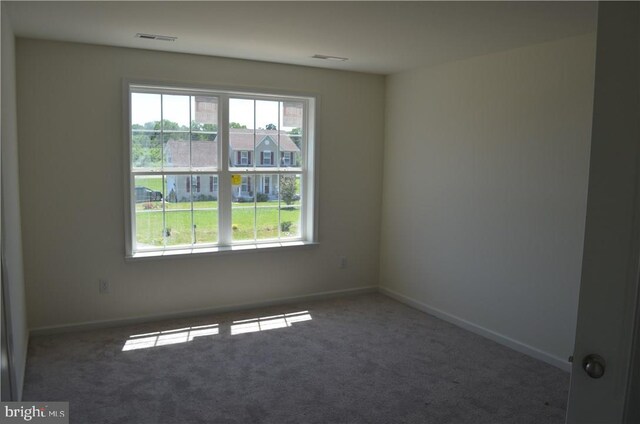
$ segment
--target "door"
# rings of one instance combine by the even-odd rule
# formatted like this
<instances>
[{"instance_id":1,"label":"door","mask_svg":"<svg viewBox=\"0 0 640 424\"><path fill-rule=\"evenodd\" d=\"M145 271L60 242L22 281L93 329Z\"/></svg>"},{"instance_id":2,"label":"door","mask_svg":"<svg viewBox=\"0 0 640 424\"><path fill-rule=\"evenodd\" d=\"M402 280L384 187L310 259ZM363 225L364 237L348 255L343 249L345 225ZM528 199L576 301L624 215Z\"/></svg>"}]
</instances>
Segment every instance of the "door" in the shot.
<instances>
[{"instance_id":1,"label":"door","mask_svg":"<svg viewBox=\"0 0 640 424\"><path fill-rule=\"evenodd\" d=\"M629 393L634 325L638 301L638 274L640 259L640 108L640 2L601 2L599 6L592 141L586 226L576 339L567 418L567 423L602 423L613 424L625 422L625 408L630 408Z\"/></svg>"},{"instance_id":2,"label":"door","mask_svg":"<svg viewBox=\"0 0 640 424\"><path fill-rule=\"evenodd\" d=\"M1 367L0 378L1 383L0 392L0 401L9 401L13 399L12 392L10 361L8 347L8 329L6 317L6 309L4 292L4 288L2 285L2 281L0 281L0 295L1 299L0 304L0 336L1 340L0 345L0 363ZM0 279L2 275L0 271Z\"/></svg>"}]
</instances>

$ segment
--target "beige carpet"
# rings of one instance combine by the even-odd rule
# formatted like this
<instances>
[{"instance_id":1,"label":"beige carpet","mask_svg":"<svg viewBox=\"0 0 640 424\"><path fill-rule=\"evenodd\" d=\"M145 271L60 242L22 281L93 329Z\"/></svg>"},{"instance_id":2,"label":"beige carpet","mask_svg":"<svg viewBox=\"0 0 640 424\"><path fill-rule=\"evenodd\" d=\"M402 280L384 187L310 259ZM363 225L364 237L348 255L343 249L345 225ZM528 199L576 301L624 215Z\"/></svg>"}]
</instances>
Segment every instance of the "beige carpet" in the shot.
<instances>
[{"instance_id":1,"label":"beige carpet","mask_svg":"<svg viewBox=\"0 0 640 424\"><path fill-rule=\"evenodd\" d=\"M81 424L116 423L186 424L191 423L508 423L564 423L569 374L378 294L371 294L241 312L58 335L31 337L24 393L24 400L69 401L71 422Z\"/></svg>"}]
</instances>

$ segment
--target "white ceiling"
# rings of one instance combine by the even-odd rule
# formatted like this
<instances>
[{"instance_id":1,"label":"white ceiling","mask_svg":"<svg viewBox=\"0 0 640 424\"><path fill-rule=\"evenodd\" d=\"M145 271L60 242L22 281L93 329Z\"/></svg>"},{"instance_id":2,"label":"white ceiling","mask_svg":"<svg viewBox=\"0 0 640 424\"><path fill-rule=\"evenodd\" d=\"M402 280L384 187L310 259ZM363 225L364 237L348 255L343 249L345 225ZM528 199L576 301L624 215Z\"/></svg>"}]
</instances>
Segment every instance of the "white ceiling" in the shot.
<instances>
[{"instance_id":1,"label":"white ceiling","mask_svg":"<svg viewBox=\"0 0 640 424\"><path fill-rule=\"evenodd\" d=\"M7 2L3 1L17 36L209 55L386 74L509 49L595 31L597 4L593 2L361 2L241 2L157 2L153 1L133 2ZM137 32L177 36L177 42L166 42L139 39L134 37ZM349 57L347 62L330 62L309 58L315 54Z\"/></svg>"}]
</instances>

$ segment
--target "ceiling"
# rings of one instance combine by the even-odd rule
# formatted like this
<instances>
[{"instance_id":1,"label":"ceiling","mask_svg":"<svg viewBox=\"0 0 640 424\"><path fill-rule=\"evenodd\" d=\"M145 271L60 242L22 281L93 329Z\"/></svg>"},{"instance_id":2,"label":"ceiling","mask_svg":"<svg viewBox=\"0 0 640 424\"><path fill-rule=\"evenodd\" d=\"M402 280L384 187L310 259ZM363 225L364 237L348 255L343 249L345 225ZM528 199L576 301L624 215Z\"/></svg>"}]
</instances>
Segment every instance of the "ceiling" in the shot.
<instances>
[{"instance_id":1,"label":"ceiling","mask_svg":"<svg viewBox=\"0 0 640 424\"><path fill-rule=\"evenodd\" d=\"M314 2L299 1L281 2L223 2L151 1L99 2L95 1L59 2L3 2L17 36L237 58L384 74L388 74L591 32L596 30L597 2L402 2L398 1ZM138 39L135 33L145 33L178 36L177 42L168 42ZM345 62L325 61L311 58L315 53L350 58Z\"/></svg>"}]
</instances>

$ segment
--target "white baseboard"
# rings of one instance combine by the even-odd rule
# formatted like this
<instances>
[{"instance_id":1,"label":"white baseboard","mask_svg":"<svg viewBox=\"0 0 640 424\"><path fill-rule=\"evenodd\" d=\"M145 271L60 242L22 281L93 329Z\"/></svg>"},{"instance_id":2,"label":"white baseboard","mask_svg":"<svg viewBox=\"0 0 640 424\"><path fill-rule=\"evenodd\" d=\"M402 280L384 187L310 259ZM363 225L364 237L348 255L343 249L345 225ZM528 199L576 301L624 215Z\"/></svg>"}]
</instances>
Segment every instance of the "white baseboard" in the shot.
<instances>
[{"instance_id":1,"label":"white baseboard","mask_svg":"<svg viewBox=\"0 0 640 424\"><path fill-rule=\"evenodd\" d=\"M79 331L84 331L92 329L116 327L134 324L173 319L193 317L228 312L238 311L271 306L284 305L299 302L321 300L350 295L370 293L375 293L379 290L377 286L366 286L364 287L322 292L304 295L273 299L264 301L229 305L164 314L159 314L117 319L92 321L88 321L80 323L41 327L30 329L30 335L42 335L55 334Z\"/></svg>"},{"instance_id":2,"label":"white baseboard","mask_svg":"<svg viewBox=\"0 0 640 424\"><path fill-rule=\"evenodd\" d=\"M491 340L524 354L540 360L570 373L571 369L571 365L568 361L518 341L489 329L483 327L448 313L384 287L379 287L379 292L414 308L429 314Z\"/></svg>"}]
</instances>

